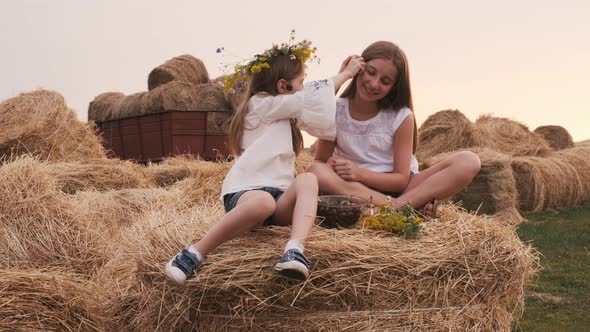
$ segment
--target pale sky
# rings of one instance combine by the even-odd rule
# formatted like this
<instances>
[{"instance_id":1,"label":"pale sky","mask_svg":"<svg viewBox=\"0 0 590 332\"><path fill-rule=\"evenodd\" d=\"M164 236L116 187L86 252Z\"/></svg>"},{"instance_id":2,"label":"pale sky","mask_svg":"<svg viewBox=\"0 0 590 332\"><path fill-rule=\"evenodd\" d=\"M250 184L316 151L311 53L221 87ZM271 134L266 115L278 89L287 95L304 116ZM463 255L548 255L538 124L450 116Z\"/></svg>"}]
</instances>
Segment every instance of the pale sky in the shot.
<instances>
[{"instance_id":1,"label":"pale sky","mask_svg":"<svg viewBox=\"0 0 590 332\"><path fill-rule=\"evenodd\" d=\"M147 76L152 69L172 57L187 53L203 60L212 78L222 74L215 48L221 47L245 58L269 48L273 43L288 42L290 29L295 29L297 40L310 39L317 48L322 63L309 65L308 80L334 76L345 56L359 53L373 41L388 40L398 44L408 55L416 118L420 124L431 114L443 109L458 109L473 121L480 115L487 113L520 121L532 130L541 125L562 125L571 133L575 141L590 139L590 1L578 1L473 1L370 1L238 1L68 0L0 0L0 74L0 101L27 91L42 88L59 91L82 120L86 122L88 104L98 93L117 91L129 94L147 90Z\"/></svg>"}]
</instances>

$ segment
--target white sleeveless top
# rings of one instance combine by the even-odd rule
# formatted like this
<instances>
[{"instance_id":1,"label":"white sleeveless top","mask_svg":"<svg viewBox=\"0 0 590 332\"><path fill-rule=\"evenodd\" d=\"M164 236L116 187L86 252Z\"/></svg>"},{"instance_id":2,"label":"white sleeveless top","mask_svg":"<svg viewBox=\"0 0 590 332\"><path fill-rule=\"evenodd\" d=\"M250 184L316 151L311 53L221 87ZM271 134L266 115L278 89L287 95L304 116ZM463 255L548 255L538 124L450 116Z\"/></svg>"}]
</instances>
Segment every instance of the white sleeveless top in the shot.
<instances>
[{"instance_id":1,"label":"white sleeveless top","mask_svg":"<svg viewBox=\"0 0 590 332\"><path fill-rule=\"evenodd\" d=\"M336 125L337 129L335 153L340 157L351 161L360 167L376 172L385 173L394 171L393 166L393 160L394 136L401 123L409 116L413 116L409 108L405 107L397 111L389 110L380 110L375 117L365 121L354 120L350 115L348 98L338 98L336 105ZM418 163L416 157L412 154L410 169L411 173L418 173Z\"/></svg>"}]
</instances>

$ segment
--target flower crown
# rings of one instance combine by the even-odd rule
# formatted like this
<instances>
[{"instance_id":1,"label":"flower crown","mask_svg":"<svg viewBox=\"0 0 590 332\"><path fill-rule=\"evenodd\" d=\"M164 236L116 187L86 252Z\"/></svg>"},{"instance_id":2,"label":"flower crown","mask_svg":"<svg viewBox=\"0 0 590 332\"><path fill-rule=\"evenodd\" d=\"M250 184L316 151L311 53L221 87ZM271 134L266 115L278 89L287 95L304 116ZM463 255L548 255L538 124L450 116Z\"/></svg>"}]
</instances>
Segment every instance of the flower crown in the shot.
<instances>
[{"instance_id":1,"label":"flower crown","mask_svg":"<svg viewBox=\"0 0 590 332\"><path fill-rule=\"evenodd\" d=\"M223 87L225 93L232 93L241 92L248 78L253 74L260 72L266 68L270 68L270 64L274 58L283 55L288 55L292 59L298 59L305 64L308 60L320 62L316 54L317 48L311 46L311 42L306 40L293 44L295 31L291 30L289 43L283 43L279 46L273 44L273 47L265 51L261 54L257 54L253 57L235 65L233 73L225 76ZM223 47L216 50L217 53L222 53L224 49Z\"/></svg>"}]
</instances>

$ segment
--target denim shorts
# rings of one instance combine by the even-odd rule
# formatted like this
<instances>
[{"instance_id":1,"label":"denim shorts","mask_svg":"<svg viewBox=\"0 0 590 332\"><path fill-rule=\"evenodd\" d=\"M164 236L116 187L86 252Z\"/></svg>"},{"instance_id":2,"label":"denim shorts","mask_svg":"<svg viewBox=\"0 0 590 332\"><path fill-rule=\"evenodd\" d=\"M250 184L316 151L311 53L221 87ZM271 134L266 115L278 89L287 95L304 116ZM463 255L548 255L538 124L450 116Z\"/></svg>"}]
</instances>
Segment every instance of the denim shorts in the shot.
<instances>
[{"instance_id":1,"label":"denim shorts","mask_svg":"<svg viewBox=\"0 0 590 332\"><path fill-rule=\"evenodd\" d=\"M275 202L279 200L283 193L283 191L277 188L271 187L261 187L263 188L244 190L227 194L223 196L224 207L226 213L232 210L236 205L240 197L246 192L254 190L260 190L268 193L274 198ZM267 218L264 222L264 226L270 226L276 224L273 218L274 214Z\"/></svg>"}]
</instances>

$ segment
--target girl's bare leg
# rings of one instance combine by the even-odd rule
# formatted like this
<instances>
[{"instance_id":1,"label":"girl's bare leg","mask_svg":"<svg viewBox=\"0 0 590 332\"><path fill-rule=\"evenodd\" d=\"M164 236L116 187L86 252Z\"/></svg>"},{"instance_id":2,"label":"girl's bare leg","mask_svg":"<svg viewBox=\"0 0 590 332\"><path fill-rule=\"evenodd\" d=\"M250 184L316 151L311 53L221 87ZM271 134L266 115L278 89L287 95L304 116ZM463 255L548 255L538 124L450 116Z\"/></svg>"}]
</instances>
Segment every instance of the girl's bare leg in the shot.
<instances>
[{"instance_id":1,"label":"girl's bare leg","mask_svg":"<svg viewBox=\"0 0 590 332\"><path fill-rule=\"evenodd\" d=\"M295 180L280 198L277 202L275 216L275 221L278 226L284 226L292 224L290 239L303 243L308 236L314 223L316 215L317 205L318 185L316 176L311 173L302 173L297 176Z\"/></svg>"},{"instance_id":2,"label":"girl's bare leg","mask_svg":"<svg viewBox=\"0 0 590 332\"><path fill-rule=\"evenodd\" d=\"M273 197L269 193L258 190L252 190L241 195L234 209L223 216L205 235L205 236L194 245L204 257L209 253L209 252L223 243L235 238L254 228L262 226L263 222L275 212L276 208L276 204Z\"/></svg>"}]
</instances>

